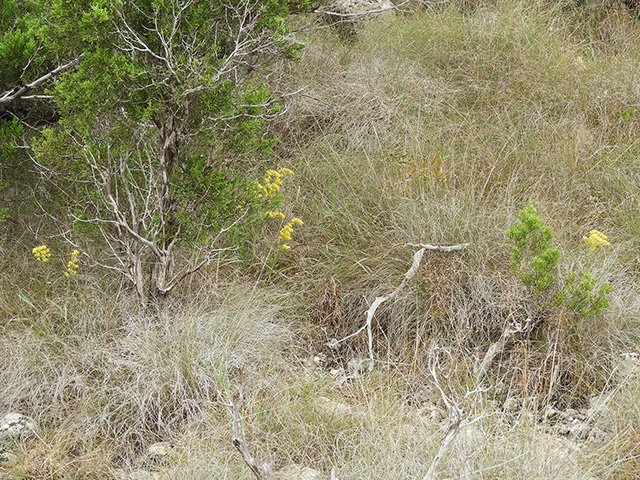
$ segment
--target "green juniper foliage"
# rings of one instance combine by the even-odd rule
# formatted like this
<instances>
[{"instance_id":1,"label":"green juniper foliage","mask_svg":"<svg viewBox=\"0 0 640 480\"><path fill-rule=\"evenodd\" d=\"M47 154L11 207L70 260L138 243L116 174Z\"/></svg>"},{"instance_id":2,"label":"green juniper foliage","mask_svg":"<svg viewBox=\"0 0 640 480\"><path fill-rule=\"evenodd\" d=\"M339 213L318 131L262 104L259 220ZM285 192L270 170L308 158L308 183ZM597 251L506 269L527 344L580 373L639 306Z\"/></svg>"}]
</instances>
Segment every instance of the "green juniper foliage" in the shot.
<instances>
[{"instance_id":1,"label":"green juniper foliage","mask_svg":"<svg viewBox=\"0 0 640 480\"><path fill-rule=\"evenodd\" d=\"M27 84L52 69L54 59L48 46L43 40L42 36L44 25L42 14L46 10L41 2L6 0L0 3L0 90L3 92L20 85Z\"/></svg>"},{"instance_id":2,"label":"green juniper foliage","mask_svg":"<svg viewBox=\"0 0 640 480\"><path fill-rule=\"evenodd\" d=\"M591 273L585 272L578 274L570 272L565 279L566 289L562 294L567 308L586 317L598 315L608 308L610 304L607 295L613 291L613 287L606 281L596 289L596 280Z\"/></svg>"},{"instance_id":3,"label":"green juniper foliage","mask_svg":"<svg viewBox=\"0 0 640 480\"><path fill-rule=\"evenodd\" d=\"M555 284L557 275L557 265L560 258L560 251L552 246L553 234L551 227L544 225L531 201L528 206L518 214L519 223L515 224L507 230L506 235L513 243L511 267L520 277L525 285L532 286L537 294L547 291Z\"/></svg>"}]
</instances>

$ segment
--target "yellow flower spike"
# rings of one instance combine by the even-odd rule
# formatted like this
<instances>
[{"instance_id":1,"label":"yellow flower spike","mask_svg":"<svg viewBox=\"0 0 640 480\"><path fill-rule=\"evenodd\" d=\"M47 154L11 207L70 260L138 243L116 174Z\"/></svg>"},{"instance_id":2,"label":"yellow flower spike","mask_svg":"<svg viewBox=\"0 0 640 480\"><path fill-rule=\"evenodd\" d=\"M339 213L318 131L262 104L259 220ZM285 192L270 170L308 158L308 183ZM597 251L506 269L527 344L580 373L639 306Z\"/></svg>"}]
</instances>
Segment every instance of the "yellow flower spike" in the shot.
<instances>
[{"instance_id":1,"label":"yellow flower spike","mask_svg":"<svg viewBox=\"0 0 640 480\"><path fill-rule=\"evenodd\" d=\"M73 250L70 260L69 260L67 265L67 269L64 273L65 276L68 277L75 275L77 272L79 267L78 260L79 251L77 250Z\"/></svg>"},{"instance_id":2,"label":"yellow flower spike","mask_svg":"<svg viewBox=\"0 0 640 480\"><path fill-rule=\"evenodd\" d=\"M280 218L284 219L285 217L285 216L282 212L276 211L267 211L265 213L268 218Z\"/></svg>"},{"instance_id":3,"label":"yellow flower spike","mask_svg":"<svg viewBox=\"0 0 640 480\"><path fill-rule=\"evenodd\" d=\"M35 247L32 249L32 253L34 256L38 261L47 262L52 254L46 245L40 245L42 246Z\"/></svg>"},{"instance_id":4,"label":"yellow flower spike","mask_svg":"<svg viewBox=\"0 0 640 480\"><path fill-rule=\"evenodd\" d=\"M281 229L280 234L279 240L282 244L282 248L286 250L290 249L290 246L285 243L291 241L291 235L295 226L300 226L304 223L298 218L293 218L288 224Z\"/></svg>"},{"instance_id":5,"label":"yellow flower spike","mask_svg":"<svg viewBox=\"0 0 640 480\"><path fill-rule=\"evenodd\" d=\"M263 184L256 182L256 186L261 193L258 194L258 198L269 198L275 196L280 191L284 175L293 175L293 171L286 168L282 168L278 170L267 170L263 182Z\"/></svg>"},{"instance_id":6,"label":"yellow flower spike","mask_svg":"<svg viewBox=\"0 0 640 480\"><path fill-rule=\"evenodd\" d=\"M591 251L595 251L598 246L609 246L608 237L600 231L596 230L591 230L589 236L582 237L587 243L591 244Z\"/></svg>"}]
</instances>

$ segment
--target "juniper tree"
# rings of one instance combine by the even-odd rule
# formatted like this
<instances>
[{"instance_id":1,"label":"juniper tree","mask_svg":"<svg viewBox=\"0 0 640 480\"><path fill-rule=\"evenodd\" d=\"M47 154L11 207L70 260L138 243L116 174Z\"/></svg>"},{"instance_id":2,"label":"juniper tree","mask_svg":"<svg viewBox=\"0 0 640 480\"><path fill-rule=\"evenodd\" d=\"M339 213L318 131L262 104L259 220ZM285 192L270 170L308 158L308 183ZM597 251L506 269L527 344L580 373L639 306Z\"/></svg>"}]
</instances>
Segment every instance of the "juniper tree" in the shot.
<instances>
[{"instance_id":1,"label":"juniper tree","mask_svg":"<svg viewBox=\"0 0 640 480\"><path fill-rule=\"evenodd\" d=\"M101 264L124 274L134 287L141 301L162 301L183 278L209 262L213 253L224 247L216 243L220 234L246 216L253 196L240 179L229 174L229 166L269 150L273 142L261 135L264 124L281 108L275 95L266 88L260 67L276 57L292 56L300 46L288 36L285 20L292 8L302 7L287 0L233 0L219 1L139 0L135 2L92 0L73 2L51 0L43 33L60 58L77 59L74 67L61 75L50 92L60 110L60 124L44 130L34 145L35 160L41 170L64 192L66 205L75 223L74 238L80 232L107 245ZM175 266L175 251L182 243L195 247L197 254L191 263Z\"/></svg>"}]
</instances>

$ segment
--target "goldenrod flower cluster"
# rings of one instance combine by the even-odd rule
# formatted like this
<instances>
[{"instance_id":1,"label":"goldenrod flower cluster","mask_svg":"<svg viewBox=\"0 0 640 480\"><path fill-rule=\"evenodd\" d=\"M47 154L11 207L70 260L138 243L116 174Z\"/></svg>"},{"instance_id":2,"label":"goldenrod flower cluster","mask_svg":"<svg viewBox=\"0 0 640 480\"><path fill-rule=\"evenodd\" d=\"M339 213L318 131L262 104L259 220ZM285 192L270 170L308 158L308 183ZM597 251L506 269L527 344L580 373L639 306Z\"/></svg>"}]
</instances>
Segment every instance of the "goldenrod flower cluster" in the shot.
<instances>
[{"instance_id":1,"label":"goldenrod flower cluster","mask_svg":"<svg viewBox=\"0 0 640 480\"><path fill-rule=\"evenodd\" d=\"M291 235L293 231L294 226L300 226L304 223L298 218L293 218L286 226L281 229L279 239L282 244L282 248L286 250L290 249L290 246L285 243L288 242L291 240Z\"/></svg>"},{"instance_id":2,"label":"goldenrod flower cluster","mask_svg":"<svg viewBox=\"0 0 640 480\"><path fill-rule=\"evenodd\" d=\"M283 213L279 211L268 211L264 214L269 218L279 218L284 219L285 217L284 213Z\"/></svg>"},{"instance_id":3,"label":"goldenrod flower cluster","mask_svg":"<svg viewBox=\"0 0 640 480\"><path fill-rule=\"evenodd\" d=\"M607 240L608 237L601 232L597 230L592 230L588 236L582 238L591 245L591 251L595 251L598 246L608 246L611 244Z\"/></svg>"},{"instance_id":4,"label":"goldenrod flower cluster","mask_svg":"<svg viewBox=\"0 0 640 480\"><path fill-rule=\"evenodd\" d=\"M287 168L282 168L278 170L267 170L265 180L264 178L263 184L259 183L255 183L260 193L258 193L258 198L270 198L276 195L280 190L284 175L294 175L293 171Z\"/></svg>"},{"instance_id":5,"label":"goldenrod flower cluster","mask_svg":"<svg viewBox=\"0 0 640 480\"><path fill-rule=\"evenodd\" d=\"M34 256L38 261L47 262L52 254L46 245L42 245L32 249L32 253Z\"/></svg>"},{"instance_id":6,"label":"goldenrod flower cluster","mask_svg":"<svg viewBox=\"0 0 640 480\"><path fill-rule=\"evenodd\" d=\"M77 250L73 250L70 260L69 260L67 265L67 269L64 273L65 276L68 277L72 276L76 274L79 267L78 263L78 259L79 251Z\"/></svg>"}]
</instances>

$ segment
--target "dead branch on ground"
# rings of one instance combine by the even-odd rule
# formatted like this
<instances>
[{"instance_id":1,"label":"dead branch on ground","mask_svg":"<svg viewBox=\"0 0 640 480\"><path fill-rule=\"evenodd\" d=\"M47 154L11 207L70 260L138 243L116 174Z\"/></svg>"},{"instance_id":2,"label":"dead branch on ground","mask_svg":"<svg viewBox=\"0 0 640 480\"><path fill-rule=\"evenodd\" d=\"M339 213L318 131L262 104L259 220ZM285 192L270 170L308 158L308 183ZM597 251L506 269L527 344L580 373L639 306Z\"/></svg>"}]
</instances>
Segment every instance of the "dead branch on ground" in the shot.
<instances>
[{"instance_id":1,"label":"dead branch on ground","mask_svg":"<svg viewBox=\"0 0 640 480\"><path fill-rule=\"evenodd\" d=\"M244 461L254 474L257 480L271 480L273 473L274 462L272 458L268 458L262 461L255 457L249 449L244 427L244 418L240 410L241 410L244 400L242 386L238 384L236 398L230 401L220 403L229 409L233 417L233 425L232 442L241 455Z\"/></svg>"},{"instance_id":2,"label":"dead branch on ground","mask_svg":"<svg viewBox=\"0 0 640 480\"><path fill-rule=\"evenodd\" d=\"M366 320L364 325L357 331L340 340L336 340L330 343L329 347L334 348L339 344L351 338L356 336L366 329L368 337L369 365L369 372L373 369L374 364L373 351L373 341L372 326L373 318L379 306L386 301L391 300L397 297L404 287L415 275L418 269L425 251L430 250L449 252L463 249L467 247L469 243L446 246L437 246L426 244L419 244L407 243L406 246L415 247L420 247L420 249L414 253L412 265L405 274L403 279L397 287L387 295L376 297L366 313Z\"/></svg>"}]
</instances>

